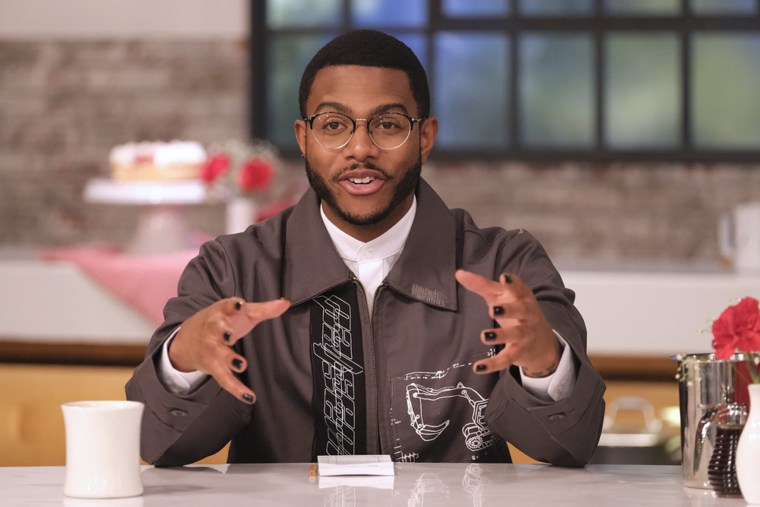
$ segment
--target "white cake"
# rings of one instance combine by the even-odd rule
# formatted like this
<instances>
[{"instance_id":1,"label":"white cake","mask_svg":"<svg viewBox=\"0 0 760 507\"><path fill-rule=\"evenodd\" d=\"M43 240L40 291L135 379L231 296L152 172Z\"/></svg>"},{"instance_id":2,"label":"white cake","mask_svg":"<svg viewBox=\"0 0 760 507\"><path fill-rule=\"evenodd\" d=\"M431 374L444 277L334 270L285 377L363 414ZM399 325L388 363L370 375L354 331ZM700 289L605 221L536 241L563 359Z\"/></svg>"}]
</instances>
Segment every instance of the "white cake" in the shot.
<instances>
[{"instance_id":1,"label":"white cake","mask_svg":"<svg viewBox=\"0 0 760 507\"><path fill-rule=\"evenodd\" d=\"M109 157L111 175L114 180L129 181L139 180L160 181L169 181L195 179L199 177L201 168L207 157L204 149L199 143L192 141L173 141L169 142L151 142L129 143L112 148Z\"/></svg>"}]
</instances>

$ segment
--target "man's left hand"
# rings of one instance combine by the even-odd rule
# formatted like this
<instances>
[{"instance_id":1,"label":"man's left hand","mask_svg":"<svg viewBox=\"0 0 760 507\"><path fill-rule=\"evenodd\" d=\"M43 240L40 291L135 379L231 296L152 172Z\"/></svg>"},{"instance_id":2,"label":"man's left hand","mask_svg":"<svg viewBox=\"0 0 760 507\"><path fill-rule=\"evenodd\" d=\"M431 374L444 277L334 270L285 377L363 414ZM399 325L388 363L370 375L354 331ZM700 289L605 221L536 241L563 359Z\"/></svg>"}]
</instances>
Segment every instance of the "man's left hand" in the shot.
<instances>
[{"instance_id":1,"label":"man's left hand","mask_svg":"<svg viewBox=\"0 0 760 507\"><path fill-rule=\"evenodd\" d=\"M524 374L530 377L543 377L555 372L561 356L561 345L544 315L532 291L516 274L502 274L497 282L474 273L459 269L454 276L467 289L481 296L488 307L489 315L499 324L496 328L482 330L480 337L482 342L487 345L504 345L504 348L492 357L476 362L473 366L474 372L483 374L505 369L512 365L522 367Z\"/></svg>"}]
</instances>

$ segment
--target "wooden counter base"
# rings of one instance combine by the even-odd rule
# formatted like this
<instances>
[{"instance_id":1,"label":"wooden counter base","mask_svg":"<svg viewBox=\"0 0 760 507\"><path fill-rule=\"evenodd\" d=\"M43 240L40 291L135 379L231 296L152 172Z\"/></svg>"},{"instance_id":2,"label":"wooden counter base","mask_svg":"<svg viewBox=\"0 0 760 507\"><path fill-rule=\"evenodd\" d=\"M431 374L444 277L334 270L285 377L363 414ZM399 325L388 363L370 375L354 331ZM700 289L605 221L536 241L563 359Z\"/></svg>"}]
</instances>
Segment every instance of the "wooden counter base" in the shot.
<instances>
[{"instance_id":1,"label":"wooden counter base","mask_svg":"<svg viewBox=\"0 0 760 507\"><path fill-rule=\"evenodd\" d=\"M138 365L144 357L147 346L140 345L76 343L49 343L25 341L5 341L0 341L0 362L15 363L133 366ZM675 379L677 367L676 361L668 357L650 356L605 355L592 355L591 360L606 380L624 380L667 381Z\"/></svg>"}]
</instances>

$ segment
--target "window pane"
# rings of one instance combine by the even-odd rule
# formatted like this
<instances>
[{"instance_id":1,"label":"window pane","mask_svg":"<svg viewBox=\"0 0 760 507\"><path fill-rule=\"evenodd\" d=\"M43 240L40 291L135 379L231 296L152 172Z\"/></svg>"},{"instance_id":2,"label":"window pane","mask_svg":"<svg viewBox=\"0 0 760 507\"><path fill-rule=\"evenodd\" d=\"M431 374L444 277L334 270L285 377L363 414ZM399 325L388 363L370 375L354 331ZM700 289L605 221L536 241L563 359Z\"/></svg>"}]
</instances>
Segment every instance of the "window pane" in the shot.
<instances>
[{"instance_id":1,"label":"window pane","mask_svg":"<svg viewBox=\"0 0 760 507\"><path fill-rule=\"evenodd\" d=\"M681 104L679 86L680 75L678 39L675 34L618 34L609 36L606 47L606 85L604 105L607 144L614 148L676 148L679 144Z\"/></svg>"},{"instance_id":2,"label":"window pane","mask_svg":"<svg viewBox=\"0 0 760 507\"><path fill-rule=\"evenodd\" d=\"M760 35L724 35L707 34L695 36L693 74L694 87L692 108L694 112L694 143L701 148L717 148L760 149L760 100L758 100L760 87Z\"/></svg>"},{"instance_id":3,"label":"window pane","mask_svg":"<svg viewBox=\"0 0 760 507\"><path fill-rule=\"evenodd\" d=\"M340 23L341 15L341 0L323 0L316 2L305 0L269 0L267 7L267 22L269 27L275 29L285 27L309 27L322 26L335 27Z\"/></svg>"},{"instance_id":4,"label":"window pane","mask_svg":"<svg viewBox=\"0 0 760 507\"><path fill-rule=\"evenodd\" d=\"M295 146L293 121L301 117L298 105L298 90L302 73L306 65L314 54L336 34L329 35L279 35L271 37L269 59L270 69L267 86L269 92L268 103L268 138L277 145L284 148L291 148Z\"/></svg>"},{"instance_id":5,"label":"window pane","mask_svg":"<svg viewBox=\"0 0 760 507\"><path fill-rule=\"evenodd\" d=\"M746 14L757 13L757 0L691 0L692 4L692 12L699 15L712 14Z\"/></svg>"},{"instance_id":6,"label":"window pane","mask_svg":"<svg viewBox=\"0 0 760 507\"><path fill-rule=\"evenodd\" d=\"M519 0L519 10L521 14L529 16L560 15L570 15L581 16L593 14L593 0Z\"/></svg>"},{"instance_id":7,"label":"window pane","mask_svg":"<svg viewBox=\"0 0 760 507\"><path fill-rule=\"evenodd\" d=\"M681 10L680 8L681 0L605 0L604 6L606 14L615 15L653 15L657 16L664 15L675 15L680 14Z\"/></svg>"},{"instance_id":8,"label":"window pane","mask_svg":"<svg viewBox=\"0 0 760 507\"><path fill-rule=\"evenodd\" d=\"M507 146L508 84L508 41L505 35L490 35L470 33L440 33L435 38L436 59L433 92L433 113L440 118L439 141L448 148L497 148Z\"/></svg>"},{"instance_id":9,"label":"window pane","mask_svg":"<svg viewBox=\"0 0 760 507\"><path fill-rule=\"evenodd\" d=\"M510 10L509 0L474 1L472 0L444 0L442 6L442 11L445 17L464 17L497 16L503 16L509 14Z\"/></svg>"},{"instance_id":10,"label":"window pane","mask_svg":"<svg viewBox=\"0 0 760 507\"><path fill-rule=\"evenodd\" d=\"M519 101L521 141L528 147L561 147L572 148L591 147L594 139L593 86L593 49L591 37L586 35L541 35L525 35L520 40L519 54L520 58Z\"/></svg>"},{"instance_id":11,"label":"window pane","mask_svg":"<svg viewBox=\"0 0 760 507\"><path fill-rule=\"evenodd\" d=\"M421 0L410 1L406 0L352 0L352 22L358 27L398 26L409 27L421 27L427 22L427 1Z\"/></svg>"},{"instance_id":12,"label":"window pane","mask_svg":"<svg viewBox=\"0 0 760 507\"><path fill-rule=\"evenodd\" d=\"M409 47L415 54L427 71L427 40L425 36L420 34L396 33L389 31L388 33L401 41ZM429 75L427 79L431 79Z\"/></svg>"}]
</instances>

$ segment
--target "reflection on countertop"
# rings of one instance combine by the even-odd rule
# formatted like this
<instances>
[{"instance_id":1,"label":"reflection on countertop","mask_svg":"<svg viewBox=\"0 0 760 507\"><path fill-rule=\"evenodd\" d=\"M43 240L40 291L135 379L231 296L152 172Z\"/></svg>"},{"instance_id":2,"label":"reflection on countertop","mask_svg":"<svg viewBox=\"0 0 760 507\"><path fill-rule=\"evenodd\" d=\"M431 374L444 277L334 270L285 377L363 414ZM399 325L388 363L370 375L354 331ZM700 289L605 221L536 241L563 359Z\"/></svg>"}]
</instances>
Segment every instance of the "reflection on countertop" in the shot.
<instances>
[{"instance_id":1,"label":"reflection on countertop","mask_svg":"<svg viewBox=\"0 0 760 507\"><path fill-rule=\"evenodd\" d=\"M335 484L324 488L319 480L309 480L309 463L263 464L194 466L175 468L145 467L142 474L145 494L132 500L123 499L125 505L136 506L183 505L189 507L223 504L228 505L270 505L293 506L314 505L341 506L364 505L444 506L521 505L643 505L660 506L687 505L702 506L743 505L742 500L719 498L712 491L683 488L680 466L634 465L591 465L585 468L573 469L539 465L522 465L463 463L396 463L391 488ZM64 467L0 468L0 486L13 483L4 499L12 506L61 503ZM88 506L123 504L113 500L104 501L90 500ZM79 505L74 499L64 499L64 505Z\"/></svg>"}]
</instances>

